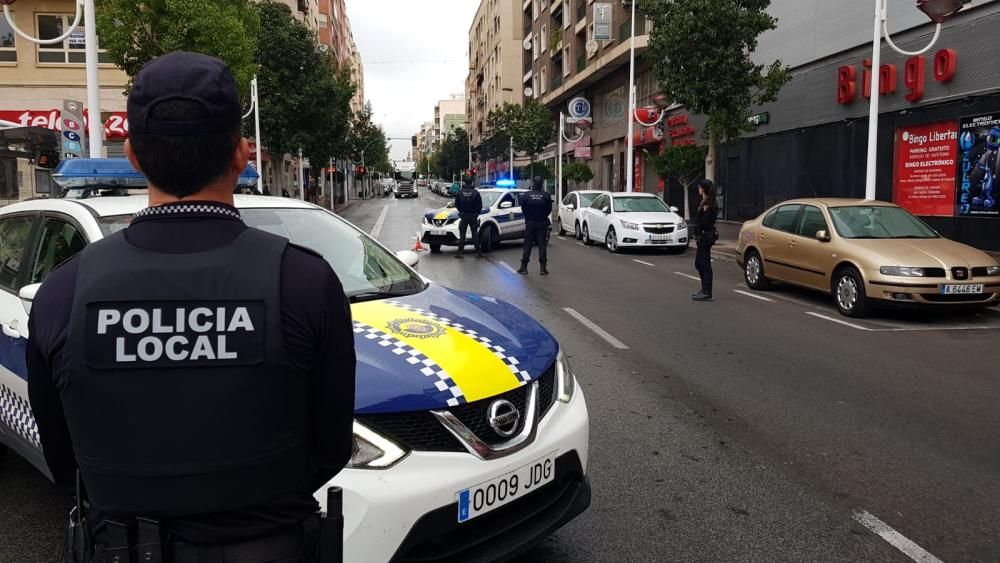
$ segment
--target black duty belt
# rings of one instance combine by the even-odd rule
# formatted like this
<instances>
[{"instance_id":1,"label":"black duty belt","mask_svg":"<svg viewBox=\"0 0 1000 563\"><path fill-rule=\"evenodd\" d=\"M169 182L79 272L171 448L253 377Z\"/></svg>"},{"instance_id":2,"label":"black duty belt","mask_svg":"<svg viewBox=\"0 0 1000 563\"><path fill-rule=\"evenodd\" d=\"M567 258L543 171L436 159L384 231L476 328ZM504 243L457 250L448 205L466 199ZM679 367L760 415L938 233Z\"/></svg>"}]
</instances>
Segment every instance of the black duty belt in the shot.
<instances>
[{"instance_id":1,"label":"black duty belt","mask_svg":"<svg viewBox=\"0 0 1000 563\"><path fill-rule=\"evenodd\" d=\"M242 542L219 545L203 545L174 541L168 542L165 547L166 560L172 563L223 563L281 561L301 561L305 563L316 561L316 550L319 539L319 515L304 520L302 526L294 526L284 531L271 535Z\"/></svg>"}]
</instances>

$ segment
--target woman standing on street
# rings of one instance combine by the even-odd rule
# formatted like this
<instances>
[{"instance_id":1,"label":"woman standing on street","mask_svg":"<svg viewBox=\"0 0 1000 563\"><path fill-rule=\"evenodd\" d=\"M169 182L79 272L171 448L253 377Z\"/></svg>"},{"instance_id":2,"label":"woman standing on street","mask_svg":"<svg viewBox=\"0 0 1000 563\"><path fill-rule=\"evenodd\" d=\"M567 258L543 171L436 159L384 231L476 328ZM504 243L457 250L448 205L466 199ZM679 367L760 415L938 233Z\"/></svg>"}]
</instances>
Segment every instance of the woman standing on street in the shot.
<instances>
[{"instance_id":1,"label":"woman standing on street","mask_svg":"<svg viewBox=\"0 0 1000 563\"><path fill-rule=\"evenodd\" d=\"M716 200L716 190L712 180L704 179L698 185L700 201L696 217L696 233L698 237L695 266L700 275L702 286L701 291L691 296L694 301L712 301L713 272L712 267L711 249L718 240L718 233L715 226L718 210Z\"/></svg>"}]
</instances>

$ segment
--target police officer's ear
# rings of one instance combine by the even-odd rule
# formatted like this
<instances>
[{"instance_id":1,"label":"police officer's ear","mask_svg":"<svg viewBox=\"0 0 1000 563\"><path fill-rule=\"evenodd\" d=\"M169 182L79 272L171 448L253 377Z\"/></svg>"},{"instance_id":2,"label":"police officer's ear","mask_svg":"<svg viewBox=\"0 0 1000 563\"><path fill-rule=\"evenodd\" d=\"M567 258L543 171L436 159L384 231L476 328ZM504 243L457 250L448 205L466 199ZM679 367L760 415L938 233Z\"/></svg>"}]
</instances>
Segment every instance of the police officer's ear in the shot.
<instances>
[{"instance_id":1,"label":"police officer's ear","mask_svg":"<svg viewBox=\"0 0 1000 563\"><path fill-rule=\"evenodd\" d=\"M138 160L131 145L130 139L126 139L124 146L124 151L127 159L133 168L137 171L141 173L142 171Z\"/></svg>"},{"instance_id":2,"label":"police officer's ear","mask_svg":"<svg viewBox=\"0 0 1000 563\"><path fill-rule=\"evenodd\" d=\"M248 141L245 137L241 137L235 148L232 168L230 172L238 176L242 174L245 170L251 157L251 149Z\"/></svg>"}]
</instances>

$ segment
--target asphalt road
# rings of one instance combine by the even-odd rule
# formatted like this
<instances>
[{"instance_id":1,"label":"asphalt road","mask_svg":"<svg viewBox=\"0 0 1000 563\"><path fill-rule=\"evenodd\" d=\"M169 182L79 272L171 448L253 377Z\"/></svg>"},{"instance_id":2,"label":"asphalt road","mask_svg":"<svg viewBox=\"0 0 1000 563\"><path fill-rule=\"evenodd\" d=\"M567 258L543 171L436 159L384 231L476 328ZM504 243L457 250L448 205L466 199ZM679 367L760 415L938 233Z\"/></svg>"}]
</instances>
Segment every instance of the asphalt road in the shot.
<instances>
[{"instance_id":1,"label":"asphalt road","mask_svg":"<svg viewBox=\"0 0 1000 563\"><path fill-rule=\"evenodd\" d=\"M423 253L419 271L440 284L491 294L514 303L541 321L562 342L587 397L591 418L590 476L595 491L592 508L523 558L524 562L822 561L1000 561L1000 390L994 356L1000 332L1000 313L948 315L897 313L846 325L825 298L787 289L746 296L739 267L720 255L716 263L716 302L695 304L688 296L697 289L692 253L674 257L652 253L616 255L553 236L548 277L514 274L521 251L509 244L482 260L453 260L451 249L437 255ZM56 561L69 501L13 454L0 464L0 561ZM447 200L423 191L417 200L376 200L353 205L343 215L394 249L412 248L422 212ZM582 315L626 348L616 347L579 321Z\"/></svg>"}]
</instances>

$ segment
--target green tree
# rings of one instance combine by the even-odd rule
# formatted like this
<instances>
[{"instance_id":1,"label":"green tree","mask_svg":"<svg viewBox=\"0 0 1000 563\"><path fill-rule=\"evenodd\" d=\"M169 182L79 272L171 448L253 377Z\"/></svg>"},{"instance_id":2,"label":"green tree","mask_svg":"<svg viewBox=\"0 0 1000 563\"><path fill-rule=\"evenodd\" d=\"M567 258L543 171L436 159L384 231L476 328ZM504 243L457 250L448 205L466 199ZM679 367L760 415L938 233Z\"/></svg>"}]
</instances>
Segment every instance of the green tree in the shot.
<instances>
[{"instance_id":1,"label":"green tree","mask_svg":"<svg viewBox=\"0 0 1000 563\"><path fill-rule=\"evenodd\" d=\"M693 113L708 116L706 130L710 145L704 163L706 177L713 179L715 157L719 143L738 137L741 132L754 130L749 118L753 107L774 101L782 86L791 79L790 71L778 60L766 65L754 63L753 58L760 34L776 28L777 20L767 13L771 0L640 0L641 11L654 22L646 58L653 65L658 85L669 99L683 105Z\"/></svg>"},{"instance_id":2,"label":"green tree","mask_svg":"<svg viewBox=\"0 0 1000 563\"><path fill-rule=\"evenodd\" d=\"M551 112L543 105L532 99L522 106L511 104L506 104L488 116L487 122L493 134L483 144L482 151L487 158L509 158L509 144L512 136L514 149L518 153L528 154L533 169L536 156L546 148L554 136L554 124Z\"/></svg>"},{"instance_id":3,"label":"green tree","mask_svg":"<svg viewBox=\"0 0 1000 563\"><path fill-rule=\"evenodd\" d=\"M230 66L246 99L249 92L249 84L256 70L254 55L260 30L260 21L257 11L249 0L96 0L97 27L102 48L107 50L111 58L129 77L129 85L144 64L161 55L178 50L198 52L218 57Z\"/></svg>"},{"instance_id":4,"label":"green tree","mask_svg":"<svg viewBox=\"0 0 1000 563\"><path fill-rule=\"evenodd\" d=\"M356 161L362 160L362 153L366 167L371 170L385 170L390 168L388 141L383 129L372 121L374 111L369 101L362 110L353 116L347 141L350 157ZM420 168L419 172L424 173L427 168Z\"/></svg>"},{"instance_id":5,"label":"green tree","mask_svg":"<svg viewBox=\"0 0 1000 563\"><path fill-rule=\"evenodd\" d=\"M573 182L575 187L582 183L588 182L592 180L594 176L593 172L589 166L584 162L571 162L563 165L563 170L562 175L564 181L569 181Z\"/></svg>"},{"instance_id":6,"label":"green tree","mask_svg":"<svg viewBox=\"0 0 1000 563\"><path fill-rule=\"evenodd\" d=\"M701 147L685 145L667 147L663 152L653 158L652 164L658 176L666 181L672 179L677 181L683 188L684 204L684 219L690 219L690 197L691 187L702 178L705 167L706 149Z\"/></svg>"},{"instance_id":7,"label":"green tree","mask_svg":"<svg viewBox=\"0 0 1000 563\"><path fill-rule=\"evenodd\" d=\"M437 163L439 176L445 179L460 178L468 166L468 150L469 136L463 128L459 128L447 134L435 156L439 159Z\"/></svg>"}]
</instances>

